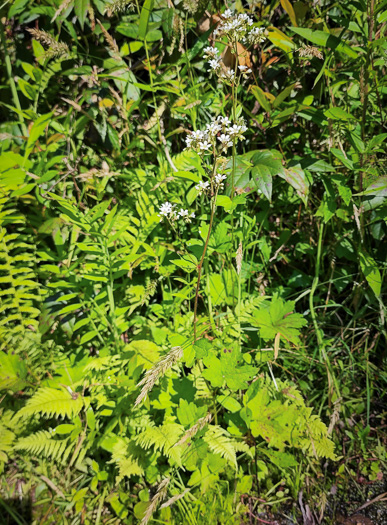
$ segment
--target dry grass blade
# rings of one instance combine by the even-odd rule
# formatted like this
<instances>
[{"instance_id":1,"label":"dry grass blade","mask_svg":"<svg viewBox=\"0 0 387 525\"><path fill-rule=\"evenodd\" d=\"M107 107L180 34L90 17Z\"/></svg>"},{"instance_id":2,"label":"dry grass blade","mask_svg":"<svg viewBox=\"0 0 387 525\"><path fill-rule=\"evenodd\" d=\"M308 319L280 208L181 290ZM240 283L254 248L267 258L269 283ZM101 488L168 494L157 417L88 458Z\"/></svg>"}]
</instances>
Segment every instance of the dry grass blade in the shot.
<instances>
[{"instance_id":1,"label":"dry grass blade","mask_svg":"<svg viewBox=\"0 0 387 525\"><path fill-rule=\"evenodd\" d=\"M113 56L116 60L121 61L121 57L119 53L119 49L116 42L113 38L108 32L100 21L100 20L96 19L97 22L100 27L103 34L108 45L111 51Z\"/></svg>"},{"instance_id":2,"label":"dry grass blade","mask_svg":"<svg viewBox=\"0 0 387 525\"><path fill-rule=\"evenodd\" d=\"M170 352L161 358L151 369L147 371L144 377L141 382L139 382L137 386L142 386L142 389L140 393L135 402L135 406L141 403L146 396L153 387L157 380L167 372L183 355L183 350L181 346L177 346L172 348Z\"/></svg>"},{"instance_id":3,"label":"dry grass blade","mask_svg":"<svg viewBox=\"0 0 387 525\"><path fill-rule=\"evenodd\" d=\"M236 258L237 274L239 275L241 272L243 257L243 253L242 242L241 240L236 253Z\"/></svg>"},{"instance_id":4,"label":"dry grass blade","mask_svg":"<svg viewBox=\"0 0 387 525\"><path fill-rule=\"evenodd\" d=\"M186 432L181 438L174 446L174 447L182 445L190 439L195 435L202 429L203 429L205 425L211 421L212 417L212 416L209 412L207 415L202 418L199 419L196 424L186 431Z\"/></svg>"},{"instance_id":5,"label":"dry grass blade","mask_svg":"<svg viewBox=\"0 0 387 525\"><path fill-rule=\"evenodd\" d=\"M48 47L45 54L45 58L51 58L55 56L63 56L71 54L69 48L66 43L62 42L58 42L51 34L45 31L37 29L31 28L27 28L31 35L38 41Z\"/></svg>"},{"instance_id":6,"label":"dry grass blade","mask_svg":"<svg viewBox=\"0 0 387 525\"><path fill-rule=\"evenodd\" d=\"M161 509L168 507L172 505L177 501L184 497L184 496L191 490L187 488L181 493L172 497L160 506L160 510Z\"/></svg>"},{"instance_id":7,"label":"dry grass blade","mask_svg":"<svg viewBox=\"0 0 387 525\"><path fill-rule=\"evenodd\" d=\"M148 523L159 504L165 497L167 492L167 488L171 478L166 477L159 485L156 493L153 497L148 507L142 520L140 525L145 525Z\"/></svg>"},{"instance_id":8,"label":"dry grass blade","mask_svg":"<svg viewBox=\"0 0 387 525\"><path fill-rule=\"evenodd\" d=\"M127 10L131 10L134 9L134 5L132 1L133 0L113 0L111 3L107 4L105 8L105 12L109 18L110 17L114 15L114 14L123 12Z\"/></svg>"},{"instance_id":9,"label":"dry grass blade","mask_svg":"<svg viewBox=\"0 0 387 525\"><path fill-rule=\"evenodd\" d=\"M55 13L53 18L52 18L51 22L54 22L59 15L63 12L69 7L73 0L64 0L59 7Z\"/></svg>"}]
</instances>

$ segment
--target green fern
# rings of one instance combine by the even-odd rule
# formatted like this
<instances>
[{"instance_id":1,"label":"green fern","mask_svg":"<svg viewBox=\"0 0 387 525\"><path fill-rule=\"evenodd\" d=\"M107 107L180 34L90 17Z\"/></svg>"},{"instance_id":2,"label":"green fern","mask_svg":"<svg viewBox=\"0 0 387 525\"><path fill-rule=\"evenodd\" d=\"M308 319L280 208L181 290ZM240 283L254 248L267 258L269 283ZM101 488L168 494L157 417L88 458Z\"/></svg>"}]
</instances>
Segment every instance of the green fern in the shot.
<instances>
[{"instance_id":1,"label":"green fern","mask_svg":"<svg viewBox=\"0 0 387 525\"><path fill-rule=\"evenodd\" d=\"M22 339L25 329L37 331L38 325L37 317L41 313L35 306L36 301L39 300L39 286L34 272L35 256L35 247L27 234L17 232L18 222L24 224L24 219L19 215L15 219L15 211L6 207L8 199L2 198L0 202L0 333L1 349L11 344L13 348L17 347L18 340ZM12 231L8 231L8 224L12 224Z\"/></svg>"},{"instance_id":2,"label":"green fern","mask_svg":"<svg viewBox=\"0 0 387 525\"><path fill-rule=\"evenodd\" d=\"M8 458L7 453L12 450L12 445L16 437L14 433L2 424L0 426L0 474L2 470L2 466L1 464L7 462Z\"/></svg>"},{"instance_id":3,"label":"green fern","mask_svg":"<svg viewBox=\"0 0 387 525\"><path fill-rule=\"evenodd\" d=\"M119 474L116 479L116 483L119 483L125 476L130 477L134 475L140 476L144 473L143 469L138 464L137 460L130 455L128 451L128 441L122 438L118 438L117 442L113 447L112 457L112 461L116 464L119 470Z\"/></svg>"},{"instance_id":4,"label":"green fern","mask_svg":"<svg viewBox=\"0 0 387 525\"><path fill-rule=\"evenodd\" d=\"M227 460L237 469L236 451L233 443L229 436L231 435L225 430L221 427L217 425L209 425L205 435L203 439L208 445L211 451L219 455Z\"/></svg>"},{"instance_id":5,"label":"green fern","mask_svg":"<svg viewBox=\"0 0 387 525\"><path fill-rule=\"evenodd\" d=\"M181 461L180 455L181 453L181 447L172 446L176 443L183 432L183 428L181 425L174 423L166 423L166 424L156 427L147 428L134 439L136 443L146 450L153 446L156 451L160 451L180 465Z\"/></svg>"},{"instance_id":6,"label":"green fern","mask_svg":"<svg viewBox=\"0 0 387 525\"><path fill-rule=\"evenodd\" d=\"M19 439L13 448L16 450L24 450L29 453L35 455L47 457L65 463L74 447L76 443L71 441L69 437L64 439L57 439L53 431L39 431L34 434Z\"/></svg>"},{"instance_id":7,"label":"green fern","mask_svg":"<svg viewBox=\"0 0 387 525\"><path fill-rule=\"evenodd\" d=\"M27 402L26 406L21 409L17 414L18 417L30 416L40 414L46 415L48 417L59 416L71 418L79 414L83 407L87 407L89 403L89 398L84 398L79 394L73 392L71 395L69 392L52 388L43 387L38 390Z\"/></svg>"}]
</instances>

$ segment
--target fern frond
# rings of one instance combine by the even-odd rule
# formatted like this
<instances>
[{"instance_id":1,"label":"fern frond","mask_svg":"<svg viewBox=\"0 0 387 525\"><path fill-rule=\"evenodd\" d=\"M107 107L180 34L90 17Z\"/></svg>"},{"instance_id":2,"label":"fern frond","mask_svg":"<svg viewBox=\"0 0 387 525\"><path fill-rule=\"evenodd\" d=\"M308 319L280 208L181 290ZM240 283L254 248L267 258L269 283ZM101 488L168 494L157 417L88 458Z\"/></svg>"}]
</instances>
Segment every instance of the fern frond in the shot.
<instances>
[{"instance_id":1,"label":"fern frond","mask_svg":"<svg viewBox=\"0 0 387 525\"><path fill-rule=\"evenodd\" d=\"M181 451L180 447L173 447L178 440L184 429L183 426L175 423L168 423L157 427L147 428L135 438L135 442L145 449L152 447L157 451L164 453L168 457L172 458L176 463L180 464L181 462L180 457Z\"/></svg>"},{"instance_id":2,"label":"fern frond","mask_svg":"<svg viewBox=\"0 0 387 525\"><path fill-rule=\"evenodd\" d=\"M33 455L41 455L64 463L75 446L75 441L71 442L69 437L62 439L56 439L51 431L39 431L34 434L19 439L14 447L15 450L24 450Z\"/></svg>"},{"instance_id":3,"label":"fern frond","mask_svg":"<svg viewBox=\"0 0 387 525\"><path fill-rule=\"evenodd\" d=\"M140 476L144 473L143 469L138 464L137 460L130 455L128 451L128 442L122 438L118 438L117 443L114 445L112 455L112 461L118 466L119 470L119 474L116 479L116 483L119 483L125 476L130 477L134 475Z\"/></svg>"},{"instance_id":4,"label":"fern frond","mask_svg":"<svg viewBox=\"0 0 387 525\"><path fill-rule=\"evenodd\" d=\"M80 395L76 393L70 394L69 392L52 388L44 387L38 390L27 402L26 406L21 409L17 414L18 417L30 416L38 414L43 414L49 417L58 416L72 418L78 414L86 404L87 407L88 398L84 398Z\"/></svg>"},{"instance_id":5,"label":"fern frond","mask_svg":"<svg viewBox=\"0 0 387 525\"><path fill-rule=\"evenodd\" d=\"M34 267L36 262L35 251L35 244L31 241L26 229L22 215L15 220L15 210L7 209L7 200L1 198L0 203L0 308L1 312L0 331L1 348L11 345L15 348L23 333L31 329L36 331L38 326L37 318L40 312L35 305L40 296L39 290L40 286L35 276ZM19 232L19 222L23 227Z\"/></svg>"},{"instance_id":6,"label":"fern frond","mask_svg":"<svg viewBox=\"0 0 387 525\"><path fill-rule=\"evenodd\" d=\"M233 442L229 439L229 433L221 427L217 425L209 425L207 431L204 436L204 440L208 445L211 451L219 455L227 460L236 468L237 468L236 454Z\"/></svg>"},{"instance_id":7,"label":"fern frond","mask_svg":"<svg viewBox=\"0 0 387 525\"><path fill-rule=\"evenodd\" d=\"M0 423L0 462L6 462L8 458L6 453L12 450L12 445L16 437L14 433L3 425Z\"/></svg>"}]
</instances>

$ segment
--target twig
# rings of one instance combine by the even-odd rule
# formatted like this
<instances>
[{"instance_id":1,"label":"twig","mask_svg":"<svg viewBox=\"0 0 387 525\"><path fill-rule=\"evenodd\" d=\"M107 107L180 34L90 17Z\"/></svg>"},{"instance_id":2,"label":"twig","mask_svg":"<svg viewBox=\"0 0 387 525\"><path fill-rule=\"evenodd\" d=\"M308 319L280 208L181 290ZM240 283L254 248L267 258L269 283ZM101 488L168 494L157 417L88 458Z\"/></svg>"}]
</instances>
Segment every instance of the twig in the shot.
<instances>
[{"instance_id":1,"label":"twig","mask_svg":"<svg viewBox=\"0 0 387 525\"><path fill-rule=\"evenodd\" d=\"M47 477L43 475L41 475L40 478L59 496L65 499L65 496L61 490Z\"/></svg>"},{"instance_id":2,"label":"twig","mask_svg":"<svg viewBox=\"0 0 387 525\"><path fill-rule=\"evenodd\" d=\"M386 495L387 497L387 492L386 492L377 496L371 500L365 503L357 509L355 510L353 514L355 514L360 511L375 503L379 501L387 501Z\"/></svg>"}]
</instances>

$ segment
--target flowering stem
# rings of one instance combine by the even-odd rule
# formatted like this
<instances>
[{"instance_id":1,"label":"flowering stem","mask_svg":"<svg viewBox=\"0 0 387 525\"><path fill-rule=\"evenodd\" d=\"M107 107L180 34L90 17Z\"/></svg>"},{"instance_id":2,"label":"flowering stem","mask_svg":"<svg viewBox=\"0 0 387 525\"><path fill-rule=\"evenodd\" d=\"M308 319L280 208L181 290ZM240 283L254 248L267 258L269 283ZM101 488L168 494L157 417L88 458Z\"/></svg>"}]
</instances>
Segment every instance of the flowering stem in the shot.
<instances>
[{"instance_id":1,"label":"flowering stem","mask_svg":"<svg viewBox=\"0 0 387 525\"><path fill-rule=\"evenodd\" d=\"M199 291L202 269L202 268L210 238L216 206L216 199L218 190L216 189L214 194L212 206L211 211L210 222L206 240L205 243L203 253L199 262L198 267L198 274L195 293L194 312L194 343L197 339L197 311Z\"/></svg>"},{"instance_id":2,"label":"flowering stem","mask_svg":"<svg viewBox=\"0 0 387 525\"><path fill-rule=\"evenodd\" d=\"M237 90L238 86L237 82L238 60L238 55L237 42L235 42L234 47L236 58L234 75L234 79L232 83L232 116L233 124L236 124L236 118L237 96ZM235 176L236 154L236 138L233 139L232 154L232 182L231 197L232 201L234 197L235 187Z\"/></svg>"}]
</instances>

